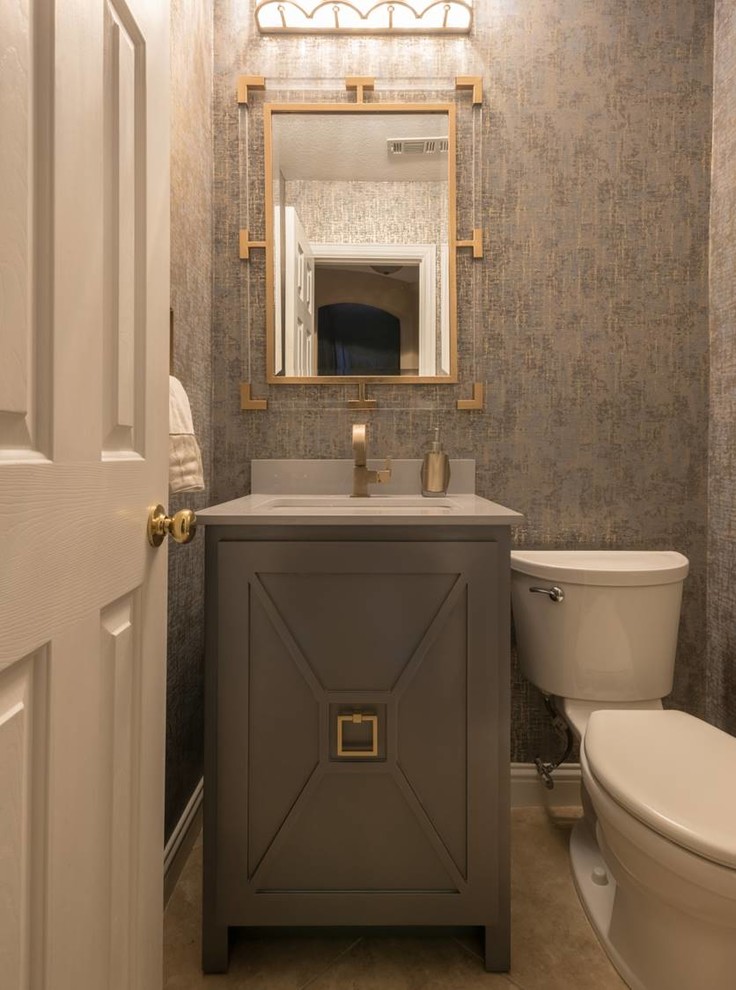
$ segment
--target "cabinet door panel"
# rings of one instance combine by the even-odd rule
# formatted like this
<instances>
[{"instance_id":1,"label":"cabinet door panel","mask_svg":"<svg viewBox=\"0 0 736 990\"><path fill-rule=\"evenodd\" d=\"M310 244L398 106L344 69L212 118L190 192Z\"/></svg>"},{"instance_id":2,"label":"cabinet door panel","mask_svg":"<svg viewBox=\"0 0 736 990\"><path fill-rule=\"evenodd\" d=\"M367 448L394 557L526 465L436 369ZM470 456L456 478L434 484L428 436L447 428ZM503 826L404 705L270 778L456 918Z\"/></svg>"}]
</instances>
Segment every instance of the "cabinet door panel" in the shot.
<instances>
[{"instance_id":1,"label":"cabinet door panel","mask_svg":"<svg viewBox=\"0 0 736 990\"><path fill-rule=\"evenodd\" d=\"M294 637L321 685L327 690L391 690L452 587L457 574L396 573L387 568L382 572L367 574L329 571L320 573L316 568L297 573L265 573L259 575L259 580ZM386 631L391 630L391 640L387 642Z\"/></svg>"},{"instance_id":2,"label":"cabinet door panel","mask_svg":"<svg viewBox=\"0 0 736 990\"><path fill-rule=\"evenodd\" d=\"M249 674L250 694L247 712L249 731L248 788L249 803L252 809L248 827L248 875L253 876L260 862L302 793L319 761L319 705L278 631L274 627L256 593L251 599L250 664Z\"/></svg>"},{"instance_id":3,"label":"cabinet door panel","mask_svg":"<svg viewBox=\"0 0 736 990\"><path fill-rule=\"evenodd\" d=\"M487 883L498 879L494 785L498 774L498 703L496 656L499 646L498 545L492 542L226 542L218 545L219 630L218 641L218 769L217 889L222 918L229 924L258 924L272 918L273 899L295 895L289 923L314 924L310 894L319 899L320 922L332 903L337 924L374 924L383 901L396 919L396 899L423 893L436 898L435 923L462 923L463 903L468 924L482 924L495 911ZM382 748L379 759L337 758L331 746L335 713L379 713ZM370 913L357 906L356 895L371 893ZM442 911L451 894L452 920Z\"/></svg>"},{"instance_id":4,"label":"cabinet door panel","mask_svg":"<svg viewBox=\"0 0 736 990\"><path fill-rule=\"evenodd\" d=\"M467 874L467 690L467 587L463 586L455 604L403 693L398 705L397 769L403 774L425 812L433 824L462 876Z\"/></svg>"}]
</instances>

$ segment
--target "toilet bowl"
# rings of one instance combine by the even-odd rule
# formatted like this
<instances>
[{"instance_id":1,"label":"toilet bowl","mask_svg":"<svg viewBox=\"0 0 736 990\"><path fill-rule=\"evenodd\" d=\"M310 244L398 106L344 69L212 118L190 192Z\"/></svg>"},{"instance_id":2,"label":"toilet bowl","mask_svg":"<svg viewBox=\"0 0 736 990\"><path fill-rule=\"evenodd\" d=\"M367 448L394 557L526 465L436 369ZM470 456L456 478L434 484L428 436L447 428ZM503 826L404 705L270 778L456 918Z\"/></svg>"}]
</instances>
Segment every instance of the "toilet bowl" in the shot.
<instances>
[{"instance_id":1,"label":"toilet bowl","mask_svg":"<svg viewBox=\"0 0 736 990\"><path fill-rule=\"evenodd\" d=\"M553 700L581 743L582 786L585 815L573 831L570 845L573 876L583 907L614 965L634 990L734 990L736 977L736 739L689 714L663 710L661 698L671 690L682 586L689 564L679 553L520 551L512 553L512 599L521 672Z\"/></svg>"},{"instance_id":2,"label":"toilet bowl","mask_svg":"<svg viewBox=\"0 0 736 990\"><path fill-rule=\"evenodd\" d=\"M736 795L732 783L736 770L736 739L696 718L678 711L618 711L593 712L581 748L582 784L595 812L595 851L581 852L581 846L591 841L589 821L577 827L588 835L578 836L571 844L574 877L583 905L619 971L634 990L726 990L736 985ZM608 910L594 913L596 890L606 878L611 888Z\"/></svg>"}]
</instances>

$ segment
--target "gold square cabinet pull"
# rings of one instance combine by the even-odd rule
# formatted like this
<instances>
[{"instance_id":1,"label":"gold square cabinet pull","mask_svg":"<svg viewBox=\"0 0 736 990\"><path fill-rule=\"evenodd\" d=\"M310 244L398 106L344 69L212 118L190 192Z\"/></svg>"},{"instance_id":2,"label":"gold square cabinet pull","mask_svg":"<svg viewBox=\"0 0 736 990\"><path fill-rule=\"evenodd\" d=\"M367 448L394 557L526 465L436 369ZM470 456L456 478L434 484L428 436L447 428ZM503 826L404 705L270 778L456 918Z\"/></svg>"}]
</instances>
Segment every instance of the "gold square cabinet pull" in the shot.
<instances>
[{"instance_id":1,"label":"gold square cabinet pull","mask_svg":"<svg viewBox=\"0 0 736 990\"><path fill-rule=\"evenodd\" d=\"M337 757L376 757L378 753L378 718L376 714L358 713L337 715ZM369 747L363 748L345 747L343 739L343 728L346 723L360 724L367 721L371 726L371 742Z\"/></svg>"},{"instance_id":2,"label":"gold square cabinet pull","mask_svg":"<svg viewBox=\"0 0 736 990\"><path fill-rule=\"evenodd\" d=\"M171 535L175 542L182 544L190 543L196 534L197 522L195 512L189 509L183 509L179 511L172 517L167 516L163 506L159 504L150 508L147 526L147 536L149 544L154 547L160 547L166 535Z\"/></svg>"}]
</instances>

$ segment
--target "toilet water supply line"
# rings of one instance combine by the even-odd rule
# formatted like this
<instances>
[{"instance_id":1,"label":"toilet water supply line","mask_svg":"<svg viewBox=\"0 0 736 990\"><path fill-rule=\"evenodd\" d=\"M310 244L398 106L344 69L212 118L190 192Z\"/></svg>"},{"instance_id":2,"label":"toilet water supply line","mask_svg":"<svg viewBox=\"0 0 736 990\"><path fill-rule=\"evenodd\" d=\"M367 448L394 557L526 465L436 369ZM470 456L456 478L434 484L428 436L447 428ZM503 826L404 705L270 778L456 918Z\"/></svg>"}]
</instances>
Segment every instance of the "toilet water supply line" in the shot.
<instances>
[{"instance_id":1,"label":"toilet water supply line","mask_svg":"<svg viewBox=\"0 0 736 990\"><path fill-rule=\"evenodd\" d=\"M556 709L552 697L544 694L544 704L556 732L565 742L565 749L562 755L554 762L545 762L539 757L535 758L534 763L538 773L543 778L546 789L554 789L554 783L552 773L569 757L574 745L574 737L570 727Z\"/></svg>"}]
</instances>

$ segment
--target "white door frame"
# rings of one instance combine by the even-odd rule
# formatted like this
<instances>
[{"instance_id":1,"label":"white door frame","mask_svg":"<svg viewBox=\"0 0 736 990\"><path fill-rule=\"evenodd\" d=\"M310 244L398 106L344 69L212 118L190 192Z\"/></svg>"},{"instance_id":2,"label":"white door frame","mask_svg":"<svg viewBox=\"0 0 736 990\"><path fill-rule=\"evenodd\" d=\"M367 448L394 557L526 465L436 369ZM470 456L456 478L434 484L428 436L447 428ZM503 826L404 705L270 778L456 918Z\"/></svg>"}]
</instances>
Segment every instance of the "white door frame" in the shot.
<instances>
[{"instance_id":1,"label":"white door frame","mask_svg":"<svg viewBox=\"0 0 736 990\"><path fill-rule=\"evenodd\" d=\"M435 244L393 244L331 243L317 242L311 244L315 262L359 262L363 264L417 264L419 268L419 364L418 375L423 376L436 376L437 328L436 314L437 252ZM449 313L441 306L441 340L449 339Z\"/></svg>"}]
</instances>

